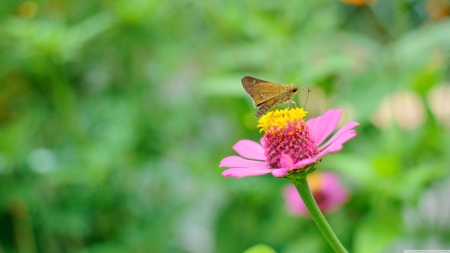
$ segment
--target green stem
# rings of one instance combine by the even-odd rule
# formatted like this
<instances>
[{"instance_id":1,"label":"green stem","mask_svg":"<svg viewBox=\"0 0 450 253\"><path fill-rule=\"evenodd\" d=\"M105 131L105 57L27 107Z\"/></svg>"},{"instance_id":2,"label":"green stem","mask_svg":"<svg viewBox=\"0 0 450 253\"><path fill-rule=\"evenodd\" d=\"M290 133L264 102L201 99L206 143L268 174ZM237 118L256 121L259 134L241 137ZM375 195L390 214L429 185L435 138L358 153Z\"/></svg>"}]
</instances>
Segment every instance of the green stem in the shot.
<instances>
[{"instance_id":1,"label":"green stem","mask_svg":"<svg viewBox=\"0 0 450 253\"><path fill-rule=\"evenodd\" d=\"M312 218L316 224L335 252L340 253L348 253L339 240L328 223L320 210L317 205L313 196L311 192L305 175L301 177L289 177L290 181L294 184L300 195Z\"/></svg>"}]
</instances>

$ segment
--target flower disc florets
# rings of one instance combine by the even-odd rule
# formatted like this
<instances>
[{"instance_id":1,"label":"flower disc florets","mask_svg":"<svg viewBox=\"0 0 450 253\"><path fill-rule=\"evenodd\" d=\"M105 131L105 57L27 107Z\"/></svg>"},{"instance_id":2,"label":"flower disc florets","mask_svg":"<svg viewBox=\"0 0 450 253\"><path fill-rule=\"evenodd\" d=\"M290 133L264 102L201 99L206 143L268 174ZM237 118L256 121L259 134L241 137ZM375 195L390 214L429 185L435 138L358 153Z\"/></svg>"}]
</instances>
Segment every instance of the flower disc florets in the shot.
<instances>
[{"instance_id":1,"label":"flower disc florets","mask_svg":"<svg viewBox=\"0 0 450 253\"><path fill-rule=\"evenodd\" d=\"M258 127L265 132L263 147L265 151L266 161L271 168L281 168L280 160L282 153L290 156L294 163L296 163L303 159L310 158L316 155L318 151L315 145L314 139L310 132L309 128L303 119L307 112L301 108L294 108L292 109L276 110L263 116L259 121Z\"/></svg>"}]
</instances>

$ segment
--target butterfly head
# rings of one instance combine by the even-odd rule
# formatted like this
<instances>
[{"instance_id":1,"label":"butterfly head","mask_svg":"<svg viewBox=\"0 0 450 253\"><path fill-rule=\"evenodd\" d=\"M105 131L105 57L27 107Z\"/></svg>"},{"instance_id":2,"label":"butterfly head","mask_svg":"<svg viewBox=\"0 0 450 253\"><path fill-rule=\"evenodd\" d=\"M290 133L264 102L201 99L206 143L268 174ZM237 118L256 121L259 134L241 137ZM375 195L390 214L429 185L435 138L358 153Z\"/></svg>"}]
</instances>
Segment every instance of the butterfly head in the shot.
<instances>
[{"instance_id":1,"label":"butterfly head","mask_svg":"<svg viewBox=\"0 0 450 253\"><path fill-rule=\"evenodd\" d=\"M294 84L289 84L290 90L293 94L297 93L298 89L298 88L299 87Z\"/></svg>"}]
</instances>

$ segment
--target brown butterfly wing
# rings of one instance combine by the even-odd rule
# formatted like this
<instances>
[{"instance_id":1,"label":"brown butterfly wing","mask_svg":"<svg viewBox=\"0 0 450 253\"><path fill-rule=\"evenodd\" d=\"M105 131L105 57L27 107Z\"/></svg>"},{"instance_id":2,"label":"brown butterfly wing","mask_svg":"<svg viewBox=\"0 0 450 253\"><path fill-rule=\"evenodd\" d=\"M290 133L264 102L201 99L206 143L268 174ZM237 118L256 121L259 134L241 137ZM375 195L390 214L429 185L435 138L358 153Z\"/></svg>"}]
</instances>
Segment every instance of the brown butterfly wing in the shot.
<instances>
[{"instance_id":1,"label":"brown butterfly wing","mask_svg":"<svg viewBox=\"0 0 450 253\"><path fill-rule=\"evenodd\" d=\"M273 104L269 101L274 100L282 94L286 88L284 86L263 80L248 76L244 76L241 80L243 86L245 90L251 97L253 101L255 107L261 107L266 104Z\"/></svg>"},{"instance_id":2,"label":"brown butterfly wing","mask_svg":"<svg viewBox=\"0 0 450 253\"><path fill-rule=\"evenodd\" d=\"M266 101L260 105L259 109L256 114L255 117L259 117L264 114L268 111L273 107L277 107L275 106L279 105L278 98L275 97L271 99L267 101Z\"/></svg>"}]
</instances>

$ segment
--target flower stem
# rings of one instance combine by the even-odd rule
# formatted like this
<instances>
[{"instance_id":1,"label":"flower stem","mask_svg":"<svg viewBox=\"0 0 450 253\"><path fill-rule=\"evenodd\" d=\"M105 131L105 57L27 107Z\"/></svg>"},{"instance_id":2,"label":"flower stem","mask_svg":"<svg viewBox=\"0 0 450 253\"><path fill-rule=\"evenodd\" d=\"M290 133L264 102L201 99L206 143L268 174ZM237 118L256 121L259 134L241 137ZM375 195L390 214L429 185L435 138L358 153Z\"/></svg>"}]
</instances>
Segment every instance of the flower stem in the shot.
<instances>
[{"instance_id":1,"label":"flower stem","mask_svg":"<svg viewBox=\"0 0 450 253\"><path fill-rule=\"evenodd\" d=\"M317 205L313 196L311 192L305 175L301 177L289 177L290 181L294 184L300 195L312 218L316 224L335 252L340 253L348 253L339 240L328 223L320 210Z\"/></svg>"}]
</instances>

